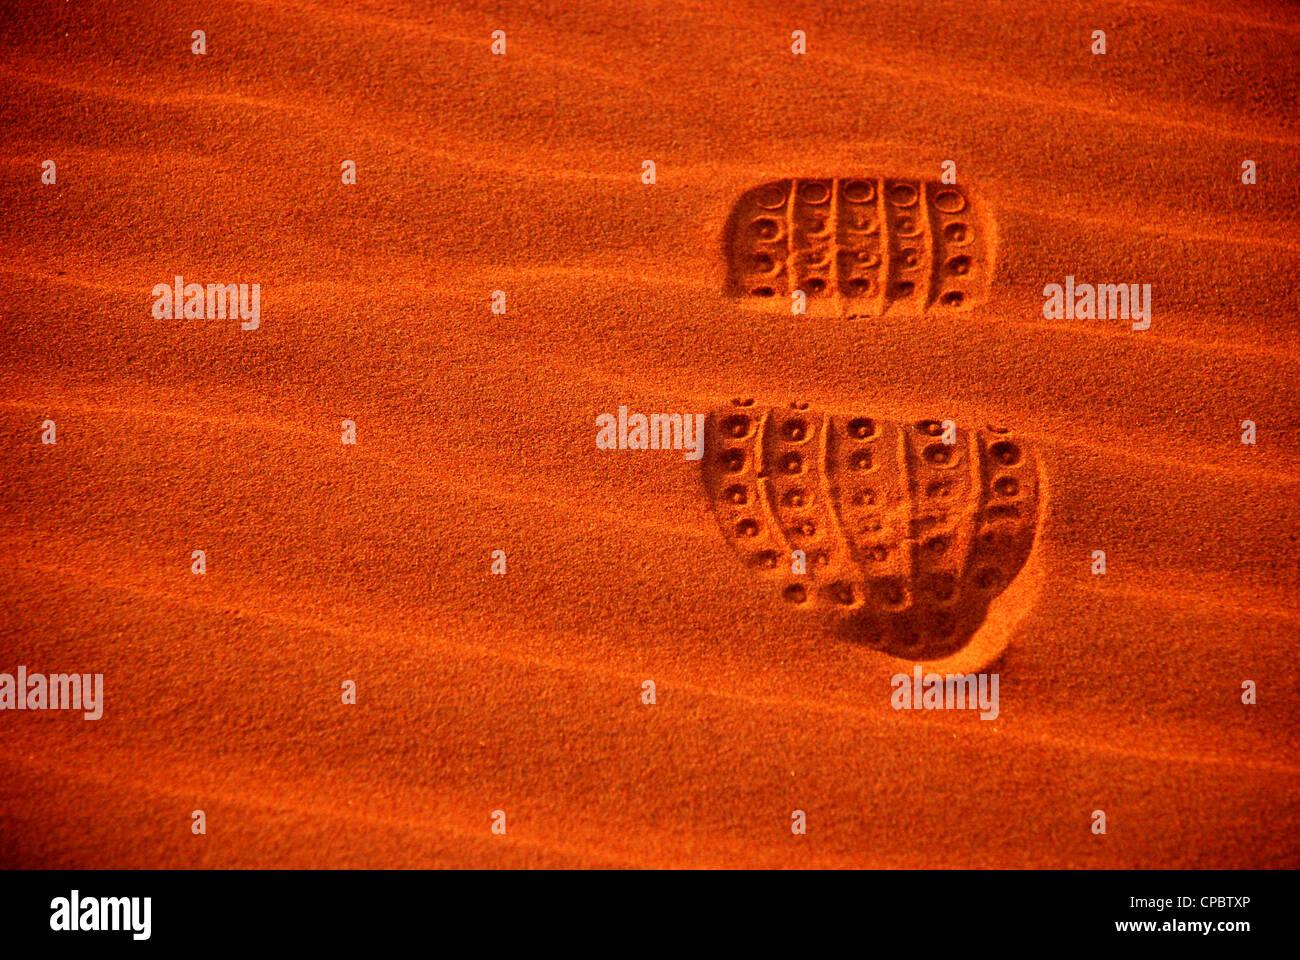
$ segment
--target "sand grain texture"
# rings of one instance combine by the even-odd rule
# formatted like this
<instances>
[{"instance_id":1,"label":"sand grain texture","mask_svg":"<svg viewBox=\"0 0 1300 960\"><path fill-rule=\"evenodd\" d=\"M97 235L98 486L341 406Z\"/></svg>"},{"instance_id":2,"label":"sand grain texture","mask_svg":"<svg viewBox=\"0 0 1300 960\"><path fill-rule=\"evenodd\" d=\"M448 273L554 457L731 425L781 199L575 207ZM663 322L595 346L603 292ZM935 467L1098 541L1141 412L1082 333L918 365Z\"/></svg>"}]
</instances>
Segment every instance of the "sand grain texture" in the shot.
<instances>
[{"instance_id":1,"label":"sand grain texture","mask_svg":"<svg viewBox=\"0 0 1300 960\"><path fill-rule=\"evenodd\" d=\"M0 713L0 863L7 866L794 867L1295 867L1300 860L1300 763L1295 758L1300 480L1297 326L1300 15L1286 4L937 2L922 5L591 1L542 17L523 4L35 2L0 19L2 363L0 367L0 670L104 672L106 716L94 724L60 713ZM1033 443L1049 493L1039 509L1034 562L1042 577L1000 659L1001 716L890 710L888 677L909 665L845 641L758 591L720 533L695 464L675 452L599 452L594 418L617 409L705 413L740 395L889 418L1006 424ZM949 158L996 223L996 268L983 301L966 310L869 319L753 310L727 293L726 219L744 192L782 178L884 176L934 181ZM150 288L179 274L196 282L261 283L262 325L152 318ZM1078 280L1153 284L1152 329L1110 320L1043 320L1043 284ZM808 836L790 836L791 810L808 811ZM507 550L508 575L489 575L491 550ZM357 706L338 704L342 679L358 682ZM1106 29L1110 53L1089 54L1091 30ZM790 30L808 31L808 55L790 54ZM357 446L339 444L340 420L357 422ZM488 53L492 30L507 31L507 56ZM1089 833L1092 810L1107 811L1109 835ZM202 808L210 833L192 837L189 812ZM507 811L508 835L489 834L493 809ZM1241 160L1258 163L1259 184L1240 184ZM1259 683L1259 705L1240 704L1244 679ZM207 551L207 575L189 573L191 550ZM190 54L191 30L207 31L208 54ZM43 159L57 160L57 185L39 183ZM357 185L339 184L342 160L357 162ZM1243 419L1259 424L1255 447L1239 442ZM1107 575L1090 574L1092 550L1107 551ZM44 419L57 421L58 444L39 443ZM639 703L644 679L659 685L654 707ZM508 292L506 315L488 309L495 289Z\"/></svg>"}]
</instances>

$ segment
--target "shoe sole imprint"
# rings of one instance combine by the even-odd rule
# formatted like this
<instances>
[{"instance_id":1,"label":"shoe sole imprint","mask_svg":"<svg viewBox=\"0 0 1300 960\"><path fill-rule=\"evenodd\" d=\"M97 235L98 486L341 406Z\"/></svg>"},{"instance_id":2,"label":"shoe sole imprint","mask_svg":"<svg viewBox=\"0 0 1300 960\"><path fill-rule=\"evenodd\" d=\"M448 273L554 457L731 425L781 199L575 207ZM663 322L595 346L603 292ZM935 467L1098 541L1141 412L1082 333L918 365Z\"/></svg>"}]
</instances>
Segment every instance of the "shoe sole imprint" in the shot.
<instances>
[{"instance_id":1,"label":"shoe sole imprint","mask_svg":"<svg viewBox=\"0 0 1300 960\"><path fill-rule=\"evenodd\" d=\"M986 299L993 272L991 222L984 219L969 193L961 187L927 180L864 178L784 179L767 183L743 193L733 209L727 228L728 293L744 302L774 310L791 311L793 291L805 292L807 314L879 316L888 313L915 315L930 310L967 310Z\"/></svg>"},{"instance_id":2,"label":"shoe sole imprint","mask_svg":"<svg viewBox=\"0 0 1300 960\"><path fill-rule=\"evenodd\" d=\"M758 409L748 400L709 413L706 424L704 483L721 530L744 564L788 604L843 621L853 635L885 651L914 660L947 658L963 648L984 622L991 602L1016 579L1032 550L1039 518L1040 476L1034 451L1003 428L955 429L956 444L942 443L943 424L934 420L903 424L864 416L809 412L805 403ZM806 552L806 574L793 573L795 549Z\"/></svg>"}]
</instances>

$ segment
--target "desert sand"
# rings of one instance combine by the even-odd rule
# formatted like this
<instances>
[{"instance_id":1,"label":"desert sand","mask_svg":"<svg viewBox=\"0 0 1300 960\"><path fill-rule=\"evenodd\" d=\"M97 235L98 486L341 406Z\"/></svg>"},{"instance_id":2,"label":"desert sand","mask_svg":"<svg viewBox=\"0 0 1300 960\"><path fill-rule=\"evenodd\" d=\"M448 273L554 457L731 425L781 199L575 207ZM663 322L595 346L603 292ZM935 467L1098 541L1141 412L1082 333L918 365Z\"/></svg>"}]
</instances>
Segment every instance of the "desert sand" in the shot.
<instances>
[{"instance_id":1,"label":"desert sand","mask_svg":"<svg viewBox=\"0 0 1300 960\"><path fill-rule=\"evenodd\" d=\"M1296 640L1300 619L1300 417L1295 280L1300 267L1300 15L1284 3L925 3L585 2L541 16L522 3L104 2L30 4L0 19L3 361L0 365L0 670L103 672L104 718L57 712L0 712L0 865L22 867L1295 867L1300 861ZM889 678L912 664L848 640L758 588L720 533L696 463L676 451L599 451L595 418L618 409L706 414L737 396L890 419L1004 424L1033 445L1047 490L1036 520L1033 590L1017 598L1006 647L987 667L1001 676L1001 713L893 711ZM728 292L725 224L745 191L786 177L938 178L947 159L988 211L997 255L986 299L963 310L848 317L760 309ZM1151 329L1112 319L1043 319L1043 286L1065 280L1152 284ZM261 285L260 328L229 319L154 318L152 288L174 279ZM793 810L807 812L807 836L791 835Z\"/></svg>"}]
</instances>

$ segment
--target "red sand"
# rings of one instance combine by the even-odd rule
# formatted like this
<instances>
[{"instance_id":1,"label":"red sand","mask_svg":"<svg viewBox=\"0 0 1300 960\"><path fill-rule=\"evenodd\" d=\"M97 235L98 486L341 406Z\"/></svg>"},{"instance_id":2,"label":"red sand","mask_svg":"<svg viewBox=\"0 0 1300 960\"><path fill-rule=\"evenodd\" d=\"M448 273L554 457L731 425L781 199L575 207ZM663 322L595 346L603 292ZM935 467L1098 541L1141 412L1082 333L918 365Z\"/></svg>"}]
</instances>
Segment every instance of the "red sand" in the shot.
<instances>
[{"instance_id":1,"label":"red sand","mask_svg":"<svg viewBox=\"0 0 1300 960\"><path fill-rule=\"evenodd\" d=\"M9 866L893 866L1295 866L1300 860L1295 644L1300 613L1296 319L1300 18L1283 4L886 4L584 3L542 19L522 5L374 3L40 3L0 19L3 158L0 277L4 306L0 670L104 672L105 717L0 712L0 863ZM695 464L678 455L597 452L595 415L617 409L704 412L739 394L892 417L1007 423L1034 442L1050 488L1036 547L1043 577L1000 661L1001 714L893 712L888 677L910 665L844 642L761 595L718 533ZM988 302L969 312L871 320L760 314L724 296L723 223L742 191L775 177L865 174L933 178L950 158L997 218L997 268ZM1042 320L1042 286L1065 278L1154 285L1153 328L1139 334L1112 320ZM261 283L261 329L221 320L154 320L150 288L179 274L198 282ZM808 836L791 836L791 810L808 811ZM791 30L808 31L808 55L790 54ZM339 444L343 418L358 423L357 446ZM507 576L488 573L494 549L508 551ZM1240 184L1241 160L1258 163L1259 184ZM1092 30L1106 29L1110 52L1089 53ZM191 550L207 551L207 575L190 574ZM1240 443L1241 420L1258 423L1258 445ZM339 703L344 678L359 684L357 705ZM358 184L340 185L342 160L356 160ZM1107 575L1090 574L1092 550L1107 551ZM190 54L192 30L206 30L208 54ZM1092 810L1106 810L1108 835L1090 833ZM57 161L57 185L40 184L43 159ZM208 835L191 835L193 809L207 812ZM488 52L494 29L509 37L504 58ZM44 419L57 421L58 444L39 443ZM508 313L489 311L492 290L508 291ZM1240 703L1245 679L1259 683L1259 704ZM658 704L639 702L644 679L658 683ZM507 811L507 835L489 832L494 809ZM642 160L657 162L657 184L640 182Z\"/></svg>"}]
</instances>

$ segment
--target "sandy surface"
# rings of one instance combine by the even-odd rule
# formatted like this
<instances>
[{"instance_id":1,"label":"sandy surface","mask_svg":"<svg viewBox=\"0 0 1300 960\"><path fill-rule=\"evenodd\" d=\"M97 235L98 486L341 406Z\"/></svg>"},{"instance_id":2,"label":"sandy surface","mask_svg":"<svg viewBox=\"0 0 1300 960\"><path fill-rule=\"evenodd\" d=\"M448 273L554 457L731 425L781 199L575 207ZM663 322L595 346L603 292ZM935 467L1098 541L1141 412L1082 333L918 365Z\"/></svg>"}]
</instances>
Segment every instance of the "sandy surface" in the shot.
<instances>
[{"instance_id":1,"label":"sandy surface","mask_svg":"<svg viewBox=\"0 0 1300 960\"><path fill-rule=\"evenodd\" d=\"M0 863L21 866L1296 866L1300 861L1300 764L1295 760L1300 474L1297 331L1300 16L1283 4L1073 3L874 3L586 2L542 18L521 4L127 3L35 3L0 20L0 292L4 324L0 369L0 670L104 672L106 713L95 723L67 713L0 713ZM720 535L695 464L676 452L599 452L594 418L617 409L704 413L739 395L891 418L1008 424L1034 444L1048 488L1034 546L1041 577L1000 660L1001 716L891 710L889 676L911 665L843 640L758 590ZM726 295L722 231L736 198L759 183L788 176L937 176L948 158L996 220L997 264L987 301L968 311L870 319L759 312ZM1153 284L1153 324L1042 319L1042 286L1065 278ZM261 329L219 319L154 320L150 288L179 274L198 282L261 283ZM808 812L808 836L791 836L791 810ZM1091 30L1106 29L1110 53L1089 53ZM791 30L808 31L808 55L790 54ZM1241 160L1257 162L1258 184L1240 184ZM1106 810L1108 835L1090 833L1092 810ZM507 55L489 54L494 29L507 31ZM358 683L357 705L340 704L342 680ZM189 572L193 549L207 551L207 575ZM1259 425L1256 446L1239 442L1243 419ZM206 30L208 54L190 54L193 29ZM340 444L342 419L357 423L357 445ZM40 184L43 159L57 161L57 184ZM57 445L39 442L44 419L57 421ZM339 183L344 159L357 162L356 186ZM194 809L207 812L208 835L191 835ZM1094 549L1107 551L1107 575L1090 573ZM507 575L488 572L496 549L507 551ZM507 811L506 836L489 832L495 809ZM1258 682L1258 705L1239 700L1246 679Z\"/></svg>"}]
</instances>

